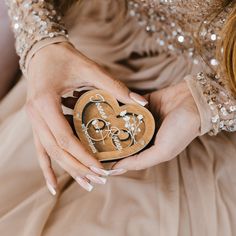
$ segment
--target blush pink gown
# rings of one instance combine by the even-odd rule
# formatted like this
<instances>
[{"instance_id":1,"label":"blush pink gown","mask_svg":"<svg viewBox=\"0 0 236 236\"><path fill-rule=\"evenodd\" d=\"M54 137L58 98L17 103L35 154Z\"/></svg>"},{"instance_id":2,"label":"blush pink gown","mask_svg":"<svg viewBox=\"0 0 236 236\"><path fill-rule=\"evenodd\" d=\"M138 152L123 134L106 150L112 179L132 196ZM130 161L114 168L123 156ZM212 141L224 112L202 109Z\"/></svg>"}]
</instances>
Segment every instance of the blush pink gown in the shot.
<instances>
[{"instance_id":1,"label":"blush pink gown","mask_svg":"<svg viewBox=\"0 0 236 236\"><path fill-rule=\"evenodd\" d=\"M24 78L16 85L0 103L0 181L1 185L0 194L0 236L62 236L66 235L75 236L112 236L178 236L232 236L236 234L236 133L222 132L214 137L204 135L194 140L182 153L172 160L142 171L132 171L120 176L109 177L106 186L97 185L92 192L86 192L67 174L55 165L60 187L59 193L54 198L48 191L42 173L39 167L33 141L31 126L23 108L26 97L26 82ZM183 79L185 75L193 74L201 70L201 65L195 65L185 56L168 55L164 53L154 56L144 56L137 58L129 56L134 52L141 54L148 50L151 44L147 39L145 31L139 27L134 19L122 15L123 7L111 0L103 1L94 0L80 6L76 5L66 14L65 19L71 40L80 51L106 68L114 77L123 81L131 88L140 89L160 89L169 85L177 83Z\"/></svg>"}]
</instances>

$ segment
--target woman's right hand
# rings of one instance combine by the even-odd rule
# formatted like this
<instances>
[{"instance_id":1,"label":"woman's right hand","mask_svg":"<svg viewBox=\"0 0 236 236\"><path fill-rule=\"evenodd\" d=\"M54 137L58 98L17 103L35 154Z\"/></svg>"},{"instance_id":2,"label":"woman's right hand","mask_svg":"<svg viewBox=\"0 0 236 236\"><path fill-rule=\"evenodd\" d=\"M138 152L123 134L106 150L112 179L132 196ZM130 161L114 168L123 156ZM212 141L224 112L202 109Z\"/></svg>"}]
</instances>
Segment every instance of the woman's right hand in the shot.
<instances>
[{"instance_id":1,"label":"woman's right hand","mask_svg":"<svg viewBox=\"0 0 236 236\"><path fill-rule=\"evenodd\" d=\"M107 180L102 177L110 174L114 174L114 170L110 171L104 170L102 164L87 152L80 142L74 135L70 125L64 117L61 106L61 96L67 92L85 86L90 86L110 92L122 103L137 103L144 105L147 103L145 99L139 95L130 91L124 84L112 78L95 63L76 50L71 44L64 42L47 46L38 51L30 61L27 78L28 80L28 88L26 109L32 125L36 148L38 155L39 162L41 167L49 189L54 196L57 188L57 179L51 165L51 159L55 160L58 164L76 180L86 190L91 191L93 187L89 182L104 184ZM115 175L122 170L115 170Z\"/></svg>"}]
</instances>

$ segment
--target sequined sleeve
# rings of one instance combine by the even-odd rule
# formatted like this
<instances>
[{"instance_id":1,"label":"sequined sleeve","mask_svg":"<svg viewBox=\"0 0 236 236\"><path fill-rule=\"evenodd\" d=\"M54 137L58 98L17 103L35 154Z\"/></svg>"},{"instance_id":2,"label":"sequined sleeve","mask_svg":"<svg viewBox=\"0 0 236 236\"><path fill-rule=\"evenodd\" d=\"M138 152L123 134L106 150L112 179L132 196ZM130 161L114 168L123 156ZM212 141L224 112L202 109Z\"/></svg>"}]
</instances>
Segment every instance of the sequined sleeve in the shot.
<instances>
[{"instance_id":1,"label":"sequined sleeve","mask_svg":"<svg viewBox=\"0 0 236 236\"><path fill-rule=\"evenodd\" d=\"M40 42L44 41L44 44L48 44L52 42L56 42L67 41L67 32L62 21L62 18L55 9L54 4L49 0L5 0L9 10L9 15L11 19L12 25L16 40L16 51L20 58L19 64L23 72L26 72L26 67L27 58L30 53L35 46Z\"/></svg>"},{"instance_id":2,"label":"sequined sleeve","mask_svg":"<svg viewBox=\"0 0 236 236\"><path fill-rule=\"evenodd\" d=\"M225 82L226 80L219 77L213 74L200 72L195 76L190 77L188 84L191 91L198 107L200 111L200 115L202 119L202 129L201 134L203 134L207 131L211 135L215 135L224 130L225 131L232 132L236 131L236 100Z\"/></svg>"}]
</instances>

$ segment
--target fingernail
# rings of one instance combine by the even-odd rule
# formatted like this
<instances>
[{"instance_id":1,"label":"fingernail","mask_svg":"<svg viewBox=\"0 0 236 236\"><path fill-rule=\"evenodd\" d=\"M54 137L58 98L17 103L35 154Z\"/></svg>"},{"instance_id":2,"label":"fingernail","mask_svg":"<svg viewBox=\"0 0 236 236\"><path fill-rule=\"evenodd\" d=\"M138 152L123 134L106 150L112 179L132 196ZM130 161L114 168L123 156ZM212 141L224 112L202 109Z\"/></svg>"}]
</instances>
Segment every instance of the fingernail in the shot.
<instances>
[{"instance_id":1,"label":"fingernail","mask_svg":"<svg viewBox=\"0 0 236 236\"><path fill-rule=\"evenodd\" d=\"M86 175L86 179L87 178L91 181L98 184L105 184L107 180L107 179L102 177L91 175Z\"/></svg>"},{"instance_id":2,"label":"fingernail","mask_svg":"<svg viewBox=\"0 0 236 236\"><path fill-rule=\"evenodd\" d=\"M90 169L94 172L100 175L108 176L109 175L108 171L94 166L91 166Z\"/></svg>"},{"instance_id":3,"label":"fingernail","mask_svg":"<svg viewBox=\"0 0 236 236\"><path fill-rule=\"evenodd\" d=\"M144 106L148 104L148 102L145 98L138 94L133 92L129 92L131 93L129 95L132 100L134 100L134 101L142 106Z\"/></svg>"},{"instance_id":4,"label":"fingernail","mask_svg":"<svg viewBox=\"0 0 236 236\"><path fill-rule=\"evenodd\" d=\"M93 186L92 185L87 182L87 181L80 177L76 177L76 180L81 187L82 187L86 190L90 192L91 190L92 192Z\"/></svg>"},{"instance_id":5,"label":"fingernail","mask_svg":"<svg viewBox=\"0 0 236 236\"><path fill-rule=\"evenodd\" d=\"M109 170L109 175L119 175L124 173L128 171L124 169L112 169L114 170Z\"/></svg>"},{"instance_id":6,"label":"fingernail","mask_svg":"<svg viewBox=\"0 0 236 236\"><path fill-rule=\"evenodd\" d=\"M56 191L54 187L47 181L46 180L46 184L48 189L53 196L57 195L56 194Z\"/></svg>"}]
</instances>

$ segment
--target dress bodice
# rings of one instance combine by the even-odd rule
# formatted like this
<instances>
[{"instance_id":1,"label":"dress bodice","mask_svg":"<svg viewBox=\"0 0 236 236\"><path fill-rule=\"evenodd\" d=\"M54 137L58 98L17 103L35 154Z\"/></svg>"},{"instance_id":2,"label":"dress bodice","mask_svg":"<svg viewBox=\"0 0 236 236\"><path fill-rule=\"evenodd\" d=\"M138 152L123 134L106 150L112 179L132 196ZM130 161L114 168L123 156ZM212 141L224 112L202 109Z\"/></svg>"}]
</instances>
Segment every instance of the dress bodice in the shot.
<instances>
[{"instance_id":1,"label":"dress bodice","mask_svg":"<svg viewBox=\"0 0 236 236\"><path fill-rule=\"evenodd\" d=\"M149 37L153 37L157 45L156 48L159 53L163 51L171 53L187 53L190 58L192 58L194 63L198 63L198 59L195 59L199 51L195 48L198 42L200 45L201 49L204 49L204 56L211 66L217 66L218 63L215 57L215 51L217 42L220 38L220 34L229 11L230 7L227 8L223 11L219 12L220 6L220 1L216 0L206 0L202 1L192 0L185 1L179 0L128 0L128 7L130 16L136 18L138 24L145 29ZM217 17L214 12L218 12Z\"/></svg>"},{"instance_id":2,"label":"dress bodice","mask_svg":"<svg viewBox=\"0 0 236 236\"><path fill-rule=\"evenodd\" d=\"M157 46L152 47L157 52L165 52L168 54L187 54L193 61L193 63L198 63L199 55L203 56L205 61L212 67L217 67L219 64L215 57L216 53L216 46L220 39L220 33L228 16L230 16L231 4L220 12L222 0L190 0L186 1L182 0L127 0L129 15L137 19L137 26L140 25L147 33L147 37L151 37ZM20 64L24 74L27 74L27 66L29 61L38 50L52 43L66 41L68 41L66 30L59 12L55 10L57 6L53 0L6 0L9 7L9 14L12 20L12 24L16 39L16 50L20 57ZM218 75L215 69L209 73L209 70L201 71L196 75L190 75L189 86L198 107L204 107L204 112L200 112L201 120L201 127L208 127L203 131L211 134L216 134L222 130L231 131L236 131L236 100L234 96L227 85L227 81L224 74ZM85 4L91 4L91 1L84 1ZM234 0L231 5L236 5ZM111 0L112 4L116 1ZM100 4L98 0L96 4Z\"/></svg>"}]
</instances>

